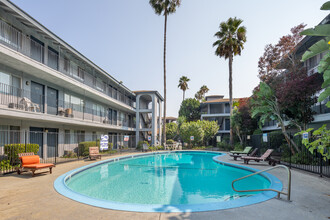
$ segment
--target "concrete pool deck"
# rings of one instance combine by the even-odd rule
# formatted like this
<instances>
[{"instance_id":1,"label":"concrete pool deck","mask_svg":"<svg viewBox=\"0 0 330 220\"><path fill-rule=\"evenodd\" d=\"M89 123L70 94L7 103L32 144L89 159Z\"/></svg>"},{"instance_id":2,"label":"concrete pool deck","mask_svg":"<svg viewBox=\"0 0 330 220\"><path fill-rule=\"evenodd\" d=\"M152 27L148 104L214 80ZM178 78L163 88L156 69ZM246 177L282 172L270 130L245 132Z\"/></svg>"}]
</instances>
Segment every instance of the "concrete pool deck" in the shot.
<instances>
[{"instance_id":1,"label":"concrete pool deck","mask_svg":"<svg viewBox=\"0 0 330 220\"><path fill-rule=\"evenodd\" d=\"M280 199L272 199L261 203L243 207L217 211L190 213L147 213L110 210L95 207L76 202L57 193L53 187L53 183L58 176L73 169L95 162L80 160L80 161L58 164L53 170L52 176L48 173L37 175L32 178L30 172L21 175L11 174L0 177L0 219L117 219L213 219L295 219L328 219L330 216L330 179L325 177L321 178L318 175L292 169L292 189L291 202L286 202L286 196L282 195ZM286 179L287 175L285 170L279 169L269 172L282 180L284 187L286 187ZM259 169L265 169L270 167L267 163L252 163L247 166ZM242 161L234 161L227 155L220 158L224 161L237 164L244 165ZM118 156L104 157L106 159Z\"/></svg>"}]
</instances>

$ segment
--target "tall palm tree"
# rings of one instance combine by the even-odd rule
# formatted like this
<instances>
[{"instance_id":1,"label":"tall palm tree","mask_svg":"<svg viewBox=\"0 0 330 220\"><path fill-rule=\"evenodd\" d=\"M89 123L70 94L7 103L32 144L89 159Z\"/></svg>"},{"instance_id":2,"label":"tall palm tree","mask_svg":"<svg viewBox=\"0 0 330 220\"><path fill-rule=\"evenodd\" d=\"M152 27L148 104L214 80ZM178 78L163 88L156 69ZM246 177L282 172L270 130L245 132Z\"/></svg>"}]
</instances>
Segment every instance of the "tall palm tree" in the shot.
<instances>
[{"instance_id":1,"label":"tall palm tree","mask_svg":"<svg viewBox=\"0 0 330 220\"><path fill-rule=\"evenodd\" d=\"M205 85L203 85L195 95L195 98L201 102L202 101L205 99L205 95L209 90L209 88Z\"/></svg>"},{"instance_id":2,"label":"tall palm tree","mask_svg":"<svg viewBox=\"0 0 330 220\"><path fill-rule=\"evenodd\" d=\"M178 88L181 88L179 89L183 90L183 101L185 98L185 91L190 88L188 88L188 82L191 80L185 76L183 76L179 79L179 83Z\"/></svg>"},{"instance_id":3,"label":"tall palm tree","mask_svg":"<svg viewBox=\"0 0 330 220\"><path fill-rule=\"evenodd\" d=\"M202 94L205 99L205 94L208 93L209 89L206 85L203 85L200 89L200 91Z\"/></svg>"},{"instance_id":4,"label":"tall palm tree","mask_svg":"<svg viewBox=\"0 0 330 220\"><path fill-rule=\"evenodd\" d=\"M195 97L200 103L203 99L203 95L200 90L196 92Z\"/></svg>"},{"instance_id":5,"label":"tall palm tree","mask_svg":"<svg viewBox=\"0 0 330 220\"><path fill-rule=\"evenodd\" d=\"M164 15L165 19L164 24L164 53L163 57L164 63L164 102L163 131L163 138L162 140L163 144L166 143L166 127L165 129L166 123L166 73L166 41L167 21L167 16L175 12L177 7L179 7L181 3L181 0L149 0L149 3L152 7L157 15Z\"/></svg>"},{"instance_id":6,"label":"tall palm tree","mask_svg":"<svg viewBox=\"0 0 330 220\"><path fill-rule=\"evenodd\" d=\"M229 88L230 110L230 116L232 116L233 111L232 82L232 70L233 56L237 55L241 55L241 51L245 48L243 46L246 41L246 29L244 26L240 26L244 20L239 19L235 18L230 18L225 22L221 22L219 28L221 29L213 35L219 39L213 43L213 47L216 47L215 55L229 59ZM231 147L233 144L233 130L231 125L230 127L230 141Z\"/></svg>"}]
</instances>

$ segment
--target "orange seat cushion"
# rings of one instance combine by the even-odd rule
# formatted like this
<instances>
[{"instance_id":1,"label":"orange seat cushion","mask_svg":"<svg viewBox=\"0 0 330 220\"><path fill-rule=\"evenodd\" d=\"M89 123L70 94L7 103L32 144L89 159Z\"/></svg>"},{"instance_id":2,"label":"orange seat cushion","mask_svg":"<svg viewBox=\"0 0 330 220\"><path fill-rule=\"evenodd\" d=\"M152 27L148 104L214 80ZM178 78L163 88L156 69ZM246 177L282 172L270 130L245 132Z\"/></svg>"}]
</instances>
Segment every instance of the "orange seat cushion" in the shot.
<instances>
[{"instance_id":1,"label":"orange seat cushion","mask_svg":"<svg viewBox=\"0 0 330 220\"><path fill-rule=\"evenodd\" d=\"M22 166L32 164L36 164L40 163L40 159L38 155L34 155L32 156L24 156L20 157L20 158L22 162Z\"/></svg>"},{"instance_id":2,"label":"orange seat cushion","mask_svg":"<svg viewBox=\"0 0 330 220\"><path fill-rule=\"evenodd\" d=\"M54 164L48 163L37 163L39 164L35 164L23 165L24 168L30 168L39 169L43 168L52 167L54 166Z\"/></svg>"}]
</instances>

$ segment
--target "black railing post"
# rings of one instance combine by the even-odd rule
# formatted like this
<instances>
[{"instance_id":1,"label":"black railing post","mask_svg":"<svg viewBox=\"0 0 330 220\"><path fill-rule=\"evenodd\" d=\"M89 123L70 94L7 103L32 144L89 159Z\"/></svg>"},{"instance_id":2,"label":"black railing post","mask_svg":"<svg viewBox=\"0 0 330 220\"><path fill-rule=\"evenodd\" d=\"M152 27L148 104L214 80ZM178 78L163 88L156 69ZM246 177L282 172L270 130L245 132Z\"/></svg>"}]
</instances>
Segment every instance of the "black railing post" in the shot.
<instances>
[{"instance_id":1,"label":"black railing post","mask_svg":"<svg viewBox=\"0 0 330 220\"><path fill-rule=\"evenodd\" d=\"M291 170L291 161L292 153L291 144L289 141L289 156L290 154L289 161L289 167Z\"/></svg>"},{"instance_id":2,"label":"black railing post","mask_svg":"<svg viewBox=\"0 0 330 220\"><path fill-rule=\"evenodd\" d=\"M24 139L25 145L25 154L27 151L27 130L25 130L25 141Z\"/></svg>"},{"instance_id":3,"label":"black railing post","mask_svg":"<svg viewBox=\"0 0 330 220\"><path fill-rule=\"evenodd\" d=\"M55 156L54 163L56 166L57 159L56 161L57 157L57 153L58 149L57 140L58 136L56 132L55 135L56 135L55 146L55 150L54 155L55 153L54 158Z\"/></svg>"},{"instance_id":4,"label":"black railing post","mask_svg":"<svg viewBox=\"0 0 330 220\"><path fill-rule=\"evenodd\" d=\"M323 160L322 162L323 159L321 153L319 153L320 161L320 177L324 177L322 175L323 170L322 169L323 167L322 166Z\"/></svg>"}]
</instances>

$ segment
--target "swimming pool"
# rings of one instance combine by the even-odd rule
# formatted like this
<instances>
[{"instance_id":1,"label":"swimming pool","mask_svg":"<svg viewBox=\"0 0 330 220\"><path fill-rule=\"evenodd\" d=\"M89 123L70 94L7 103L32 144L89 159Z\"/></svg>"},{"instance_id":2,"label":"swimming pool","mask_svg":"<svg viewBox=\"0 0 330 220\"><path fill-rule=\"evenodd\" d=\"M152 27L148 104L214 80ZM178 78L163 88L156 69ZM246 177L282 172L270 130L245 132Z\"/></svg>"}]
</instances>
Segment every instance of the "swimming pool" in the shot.
<instances>
[{"instance_id":1,"label":"swimming pool","mask_svg":"<svg viewBox=\"0 0 330 220\"><path fill-rule=\"evenodd\" d=\"M249 174L255 170L246 167L224 163L219 160L220 153L196 151L175 151L173 152L161 152L129 156L102 161L71 171L59 177L54 184L55 189L61 194L74 200L91 205L104 208L132 211L153 212L187 212L206 211L233 208L256 203L267 200L277 195L273 192L247 193L236 193L231 187L231 182L235 179ZM254 189L267 188L282 189L282 184L277 178L268 174L254 176L236 183L236 189Z\"/></svg>"}]
</instances>

